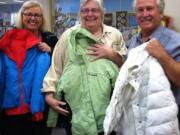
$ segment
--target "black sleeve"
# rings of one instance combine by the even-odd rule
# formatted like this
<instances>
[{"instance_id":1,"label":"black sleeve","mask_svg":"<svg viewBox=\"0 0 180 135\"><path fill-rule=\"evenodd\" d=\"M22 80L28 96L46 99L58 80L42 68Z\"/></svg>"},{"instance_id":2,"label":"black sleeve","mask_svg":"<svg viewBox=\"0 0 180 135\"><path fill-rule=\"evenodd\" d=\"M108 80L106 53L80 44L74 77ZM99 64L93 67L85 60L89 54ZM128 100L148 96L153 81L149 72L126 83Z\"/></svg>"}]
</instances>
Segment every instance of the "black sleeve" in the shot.
<instances>
[{"instance_id":1,"label":"black sleeve","mask_svg":"<svg viewBox=\"0 0 180 135\"><path fill-rule=\"evenodd\" d=\"M52 54L54 47L56 44L58 40L57 36L56 35L52 33L47 31L48 32L43 32L42 35L42 41L46 43L50 46L52 50L51 54Z\"/></svg>"}]
</instances>

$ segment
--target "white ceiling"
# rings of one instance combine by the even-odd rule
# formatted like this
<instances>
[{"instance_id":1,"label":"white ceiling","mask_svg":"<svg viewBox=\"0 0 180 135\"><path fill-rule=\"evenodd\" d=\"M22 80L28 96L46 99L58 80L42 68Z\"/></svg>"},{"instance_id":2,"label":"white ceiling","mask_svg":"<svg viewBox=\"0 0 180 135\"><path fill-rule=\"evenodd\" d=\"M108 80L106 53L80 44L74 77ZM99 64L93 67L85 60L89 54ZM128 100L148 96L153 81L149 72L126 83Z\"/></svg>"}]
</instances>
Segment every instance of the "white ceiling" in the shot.
<instances>
[{"instance_id":1,"label":"white ceiling","mask_svg":"<svg viewBox=\"0 0 180 135\"><path fill-rule=\"evenodd\" d=\"M0 0L0 5L5 4L13 4L20 3L24 1L27 1L25 0Z\"/></svg>"}]
</instances>

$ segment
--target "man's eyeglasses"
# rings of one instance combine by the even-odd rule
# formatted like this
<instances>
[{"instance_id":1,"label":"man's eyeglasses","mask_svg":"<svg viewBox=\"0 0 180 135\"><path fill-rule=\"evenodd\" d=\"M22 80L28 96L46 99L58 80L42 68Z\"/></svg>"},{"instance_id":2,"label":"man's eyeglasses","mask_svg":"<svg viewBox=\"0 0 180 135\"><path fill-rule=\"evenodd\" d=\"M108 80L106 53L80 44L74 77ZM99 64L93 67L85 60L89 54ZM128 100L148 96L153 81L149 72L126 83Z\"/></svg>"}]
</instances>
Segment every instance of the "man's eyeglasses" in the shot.
<instances>
[{"instance_id":1,"label":"man's eyeglasses","mask_svg":"<svg viewBox=\"0 0 180 135\"><path fill-rule=\"evenodd\" d=\"M42 17L42 14L34 13L35 14L31 13L22 13L23 15L28 17L31 18L31 17L40 18Z\"/></svg>"},{"instance_id":2,"label":"man's eyeglasses","mask_svg":"<svg viewBox=\"0 0 180 135\"><path fill-rule=\"evenodd\" d=\"M90 12L94 14L99 13L100 10L97 8L93 8L89 9L87 8L83 8L79 11L84 14L88 14Z\"/></svg>"}]
</instances>

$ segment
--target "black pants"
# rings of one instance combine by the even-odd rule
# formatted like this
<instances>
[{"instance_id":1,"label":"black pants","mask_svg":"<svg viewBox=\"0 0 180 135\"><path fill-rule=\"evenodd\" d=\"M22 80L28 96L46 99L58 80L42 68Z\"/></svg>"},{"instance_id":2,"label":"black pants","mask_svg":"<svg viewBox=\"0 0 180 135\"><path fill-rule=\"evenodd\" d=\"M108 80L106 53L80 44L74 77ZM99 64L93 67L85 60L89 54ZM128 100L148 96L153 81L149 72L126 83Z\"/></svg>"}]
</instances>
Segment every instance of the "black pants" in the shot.
<instances>
[{"instance_id":1,"label":"black pants","mask_svg":"<svg viewBox=\"0 0 180 135\"><path fill-rule=\"evenodd\" d=\"M98 133L98 135L104 135L104 132L100 132L102 133ZM109 135L117 135L115 134L117 133L113 132Z\"/></svg>"},{"instance_id":2,"label":"black pants","mask_svg":"<svg viewBox=\"0 0 180 135\"><path fill-rule=\"evenodd\" d=\"M180 105L178 105L178 118L179 130L180 128Z\"/></svg>"},{"instance_id":3,"label":"black pants","mask_svg":"<svg viewBox=\"0 0 180 135\"><path fill-rule=\"evenodd\" d=\"M4 127L3 125L2 135L50 135L51 133L51 129L47 128L45 125L44 121L38 122L36 122L32 121L32 116L29 112L29 114L19 115L12 116L8 116L4 115L3 122Z\"/></svg>"},{"instance_id":4,"label":"black pants","mask_svg":"<svg viewBox=\"0 0 180 135\"><path fill-rule=\"evenodd\" d=\"M3 134L4 128L4 114L1 110L0 112L0 134Z\"/></svg>"}]
</instances>

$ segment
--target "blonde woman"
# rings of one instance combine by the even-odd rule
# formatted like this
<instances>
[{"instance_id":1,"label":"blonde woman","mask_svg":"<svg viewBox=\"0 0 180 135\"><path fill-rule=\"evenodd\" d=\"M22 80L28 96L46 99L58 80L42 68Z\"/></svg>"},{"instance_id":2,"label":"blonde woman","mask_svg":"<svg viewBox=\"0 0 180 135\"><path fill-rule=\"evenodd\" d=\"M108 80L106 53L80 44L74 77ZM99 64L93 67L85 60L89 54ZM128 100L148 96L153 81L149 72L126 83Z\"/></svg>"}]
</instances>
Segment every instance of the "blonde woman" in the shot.
<instances>
[{"instance_id":1,"label":"blonde woman","mask_svg":"<svg viewBox=\"0 0 180 135\"><path fill-rule=\"evenodd\" d=\"M0 120L3 124L3 135L50 135L51 131L50 129L46 127L46 110L47 108L44 102L44 96L41 92L42 82L43 78L49 67L51 54L56 43L58 39L55 35L50 32L46 32L46 22L44 13L42 5L37 1L31 0L25 2L20 9L17 16L16 23L16 28L12 30L7 32L0 41L0 51L1 55L0 70L3 72L0 72L1 77L0 84L1 85L0 90L0 108L2 108L4 112L2 119Z\"/></svg>"}]
</instances>

